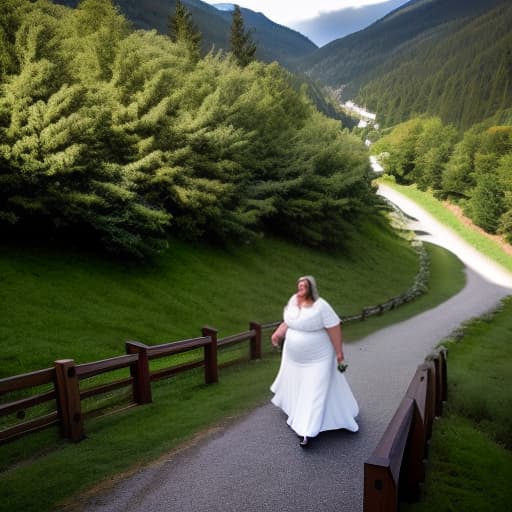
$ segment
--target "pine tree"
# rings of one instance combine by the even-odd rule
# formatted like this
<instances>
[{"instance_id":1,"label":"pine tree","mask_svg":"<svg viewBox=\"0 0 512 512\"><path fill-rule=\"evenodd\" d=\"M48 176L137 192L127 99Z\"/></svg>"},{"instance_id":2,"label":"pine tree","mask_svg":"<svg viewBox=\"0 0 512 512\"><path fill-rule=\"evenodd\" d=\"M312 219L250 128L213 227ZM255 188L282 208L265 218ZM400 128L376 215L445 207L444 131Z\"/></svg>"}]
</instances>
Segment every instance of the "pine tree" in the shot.
<instances>
[{"instance_id":1,"label":"pine tree","mask_svg":"<svg viewBox=\"0 0 512 512\"><path fill-rule=\"evenodd\" d=\"M237 63L242 67L246 66L255 59L255 53L257 48L251 37L251 32L245 30L244 22L239 5L235 5L232 18L231 32L230 41L231 51Z\"/></svg>"},{"instance_id":2,"label":"pine tree","mask_svg":"<svg viewBox=\"0 0 512 512\"><path fill-rule=\"evenodd\" d=\"M184 6L180 0L176 0L176 6L174 16L169 16L168 26L169 32L169 36L174 43L183 44L189 49L190 56L195 63L200 59L201 45L201 34L192 19L192 16L189 10Z\"/></svg>"}]
</instances>

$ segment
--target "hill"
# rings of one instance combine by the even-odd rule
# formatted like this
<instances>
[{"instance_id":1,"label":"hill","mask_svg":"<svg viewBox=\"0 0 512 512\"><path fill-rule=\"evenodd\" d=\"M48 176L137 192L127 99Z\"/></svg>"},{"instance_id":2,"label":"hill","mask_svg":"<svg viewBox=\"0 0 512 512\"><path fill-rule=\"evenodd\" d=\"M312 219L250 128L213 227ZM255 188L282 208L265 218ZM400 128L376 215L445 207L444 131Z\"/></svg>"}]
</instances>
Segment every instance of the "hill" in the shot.
<instances>
[{"instance_id":1,"label":"hill","mask_svg":"<svg viewBox=\"0 0 512 512\"><path fill-rule=\"evenodd\" d=\"M260 13L243 8L241 10L244 20L245 28L252 31L253 40L258 44L257 58L265 62L277 61L285 66L315 50L317 46L307 38L298 32L273 22ZM213 48L228 50L232 12L225 10L220 10L200 0L182 0L191 13L194 21L202 35L203 50L207 52ZM175 0L114 0L114 4L118 6L122 14L133 23L136 28L148 30L155 29L160 33L168 34L168 18L175 10ZM75 7L80 0L54 0L54 3Z\"/></svg>"},{"instance_id":2,"label":"hill","mask_svg":"<svg viewBox=\"0 0 512 512\"><path fill-rule=\"evenodd\" d=\"M466 127L512 105L510 74L512 37L509 28L512 22L512 7L505 0L471 0L464 2L456 0L412 0L363 30L331 43L304 58L300 66L303 71L339 90L342 99L353 99L376 112L382 124L389 125L406 119L416 113L426 113L442 116L443 120Z\"/></svg>"}]
</instances>

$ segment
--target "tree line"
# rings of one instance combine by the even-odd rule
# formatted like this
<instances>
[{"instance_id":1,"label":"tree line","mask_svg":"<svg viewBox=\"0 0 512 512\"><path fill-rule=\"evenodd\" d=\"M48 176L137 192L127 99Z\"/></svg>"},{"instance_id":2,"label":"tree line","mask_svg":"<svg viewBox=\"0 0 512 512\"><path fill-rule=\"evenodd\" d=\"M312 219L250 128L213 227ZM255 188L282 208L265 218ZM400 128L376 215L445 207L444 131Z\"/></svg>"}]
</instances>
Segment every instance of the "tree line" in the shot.
<instances>
[{"instance_id":1,"label":"tree line","mask_svg":"<svg viewBox=\"0 0 512 512\"><path fill-rule=\"evenodd\" d=\"M395 177L397 182L403 184L416 184L420 190L432 190L437 197L447 199L460 205L465 213L474 223L490 233L503 235L508 242L512 242L512 110L506 110L482 123L475 124L461 135L452 124L444 124L439 117L418 117L397 125L372 146L372 153L376 154L387 172Z\"/></svg>"},{"instance_id":2,"label":"tree line","mask_svg":"<svg viewBox=\"0 0 512 512\"><path fill-rule=\"evenodd\" d=\"M78 236L98 242L110 250L140 256L162 249L172 237L215 240L244 239L271 231L311 244L339 244L360 216L372 209L377 199L371 186L366 150L358 138L341 129L339 123L320 114L290 74L276 63L266 64L253 60L253 44L242 23L232 29L233 52L200 54L197 50L200 38L186 10L171 12L169 37L152 31L134 30L110 0L83 0L75 10L44 0L5 0L0 7L0 174L0 226L9 232Z\"/></svg>"},{"instance_id":3,"label":"tree line","mask_svg":"<svg viewBox=\"0 0 512 512\"><path fill-rule=\"evenodd\" d=\"M512 82L511 78L512 60L512 4L500 1L498 6L472 19L463 17L441 26L413 42L413 44L380 64L358 83L356 103L367 105L371 111L378 112L381 125L390 126L420 114L440 117L444 123L450 123L462 129L469 129L472 125L492 116L497 110L505 110L512 107Z\"/></svg>"}]
</instances>

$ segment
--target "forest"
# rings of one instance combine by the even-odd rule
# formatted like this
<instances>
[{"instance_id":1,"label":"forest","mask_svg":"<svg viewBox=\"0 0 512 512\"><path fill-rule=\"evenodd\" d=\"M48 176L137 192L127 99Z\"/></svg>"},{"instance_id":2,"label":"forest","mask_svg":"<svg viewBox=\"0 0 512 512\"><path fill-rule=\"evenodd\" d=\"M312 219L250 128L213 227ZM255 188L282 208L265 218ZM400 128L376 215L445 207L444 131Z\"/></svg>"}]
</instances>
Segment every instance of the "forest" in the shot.
<instances>
[{"instance_id":1,"label":"forest","mask_svg":"<svg viewBox=\"0 0 512 512\"><path fill-rule=\"evenodd\" d=\"M445 122L466 129L501 110L512 108L512 82L511 78L512 62L512 3L501 3L496 7L473 19L464 18L455 20L435 28L413 41L410 48L402 50L372 71L373 76L362 84L357 93L357 103L367 105L373 111L378 111L380 122L388 126L404 121L419 114L438 116Z\"/></svg>"},{"instance_id":2,"label":"forest","mask_svg":"<svg viewBox=\"0 0 512 512\"><path fill-rule=\"evenodd\" d=\"M365 29L334 41L301 59L301 69L317 79L337 89L344 102L349 99L377 113L380 126L390 126L420 115L439 116L444 122L465 130L500 110L512 107L512 83L511 79L512 59L512 4L506 0L465 0L416 0L405 5Z\"/></svg>"},{"instance_id":3,"label":"forest","mask_svg":"<svg viewBox=\"0 0 512 512\"><path fill-rule=\"evenodd\" d=\"M456 128L452 125L443 123L439 117L417 117L395 126L374 144L371 151L378 156L387 173L391 174L401 184L416 184L420 190L431 190L438 198L445 199L461 206L464 212L474 223L490 233L503 235L508 242L512 244L512 110L501 112L485 121L474 125L460 136Z\"/></svg>"},{"instance_id":4,"label":"forest","mask_svg":"<svg viewBox=\"0 0 512 512\"><path fill-rule=\"evenodd\" d=\"M75 10L46 0L4 0L0 7L0 226L5 234L69 237L90 241L111 251L142 257L164 248L173 237L196 240L221 241L229 239L244 240L270 232L315 245L336 245L354 228L362 215L374 210L377 199L371 183L366 149L359 138L316 110L298 81L277 63L267 64L251 59L242 63L233 52L211 51L204 56L193 50L198 38L179 39L150 30L134 30L110 0L83 0Z\"/></svg>"}]
</instances>

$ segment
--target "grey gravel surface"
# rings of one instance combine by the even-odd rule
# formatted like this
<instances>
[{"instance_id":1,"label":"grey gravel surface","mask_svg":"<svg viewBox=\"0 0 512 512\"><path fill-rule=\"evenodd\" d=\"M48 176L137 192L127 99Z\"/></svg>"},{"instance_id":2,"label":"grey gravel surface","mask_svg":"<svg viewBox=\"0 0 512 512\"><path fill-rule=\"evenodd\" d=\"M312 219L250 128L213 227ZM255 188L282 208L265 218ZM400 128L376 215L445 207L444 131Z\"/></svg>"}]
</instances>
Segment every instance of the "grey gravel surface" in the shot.
<instances>
[{"instance_id":1,"label":"grey gravel surface","mask_svg":"<svg viewBox=\"0 0 512 512\"><path fill-rule=\"evenodd\" d=\"M230 511L316 511L338 511L357 512L362 510L363 465L374 449L400 401L417 367L434 347L464 321L489 311L505 296L512 292L512 286L500 286L467 267L467 285L461 292L439 306L410 319L379 331L358 342L345 345L345 355L350 365L346 375L360 406L359 432L335 431L321 433L307 449L300 449L297 436L287 427L285 415L270 403L259 408L221 430L214 432L192 445L153 464L96 495L83 500L81 509L88 512L177 511L203 512ZM436 239L435 226L421 223L422 211L414 211L416 228L429 232L429 241L443 243Z\"/></svg>"}]
</instances>

